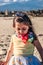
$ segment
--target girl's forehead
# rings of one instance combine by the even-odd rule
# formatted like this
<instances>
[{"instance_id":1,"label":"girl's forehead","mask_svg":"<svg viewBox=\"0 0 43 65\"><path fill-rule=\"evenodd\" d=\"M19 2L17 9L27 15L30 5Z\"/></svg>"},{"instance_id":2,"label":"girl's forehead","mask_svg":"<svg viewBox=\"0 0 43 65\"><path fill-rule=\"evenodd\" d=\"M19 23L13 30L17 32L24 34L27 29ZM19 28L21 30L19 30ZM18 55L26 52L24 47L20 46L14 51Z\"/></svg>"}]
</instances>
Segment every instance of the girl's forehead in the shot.
<instances>
[{"instance_id":1,"label":"girl's forehead","mask_svg":"<svg viewBox=\"0 0 43 65\"><path fill-rule=\"evenodd\" d=\"M15 25L17 27L27 27L29 26L23 23L16 22Z\"/></svg>"}]
</instances>

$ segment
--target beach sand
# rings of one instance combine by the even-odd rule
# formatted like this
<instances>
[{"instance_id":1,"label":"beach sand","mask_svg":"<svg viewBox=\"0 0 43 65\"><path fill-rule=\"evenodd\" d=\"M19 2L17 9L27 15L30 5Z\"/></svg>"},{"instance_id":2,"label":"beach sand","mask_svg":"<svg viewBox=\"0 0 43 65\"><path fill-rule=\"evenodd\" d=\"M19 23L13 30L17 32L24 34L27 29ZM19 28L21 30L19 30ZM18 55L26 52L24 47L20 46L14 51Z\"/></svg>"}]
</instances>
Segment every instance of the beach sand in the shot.
<instances>
[{"instance_id":1,"label":"beach sand","mask_svg":"<svg viewBox=\"0 0 43 65\"><path fill-rule=\"evenodd\" d=\"M0 17L0 61L1 61L5 60L6 54L9 47L11 36L14 32L14 30L12 26L13 24L13 17ZM42 47L43 47L43 21L43 17L30 17L31 20L34 28L35 33L36 33L38 38L40 42ZM35 57L36 55L37 57L41 62L41 58L36 48L33 50L35 50L34 53ZM41 34L42 34L42 35L38 35Z\"/></svg>"}]
</instances>

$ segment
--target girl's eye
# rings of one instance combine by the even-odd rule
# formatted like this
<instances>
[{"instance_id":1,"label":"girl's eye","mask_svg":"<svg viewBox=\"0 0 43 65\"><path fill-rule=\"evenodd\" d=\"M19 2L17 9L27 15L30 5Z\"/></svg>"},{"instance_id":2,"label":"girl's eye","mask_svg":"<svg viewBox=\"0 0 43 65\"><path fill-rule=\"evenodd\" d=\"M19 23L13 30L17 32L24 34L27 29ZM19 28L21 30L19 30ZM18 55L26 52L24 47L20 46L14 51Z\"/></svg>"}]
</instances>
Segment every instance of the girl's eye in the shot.
<instances>
[{"instance_id":1,"label":"girl's eye","mask_svg":"<svg viewBox=\"0 0 43 65\"><path fill-rule=\"evenodd\" d=\"M20 28L17 29L20 30Z\"/></svg>"},{"instance_id":2,"label":"girl's eye","mask_svg":"<svg viewBox=\"0 0 43 65\"><path fill-rule=\"evenodd\" d=\"M22 30L26 30L24 27Z\"/></svg>"},{"instance_id":3,"label":"girl's eye","mask_svg":"<svg viewBox=\"0 0 43 65\"><path fill-rule=\"evenodd\" d=\"M20 29L19 27L17 30L27 30L24 28Z\"/></svg>"}]
</instances>

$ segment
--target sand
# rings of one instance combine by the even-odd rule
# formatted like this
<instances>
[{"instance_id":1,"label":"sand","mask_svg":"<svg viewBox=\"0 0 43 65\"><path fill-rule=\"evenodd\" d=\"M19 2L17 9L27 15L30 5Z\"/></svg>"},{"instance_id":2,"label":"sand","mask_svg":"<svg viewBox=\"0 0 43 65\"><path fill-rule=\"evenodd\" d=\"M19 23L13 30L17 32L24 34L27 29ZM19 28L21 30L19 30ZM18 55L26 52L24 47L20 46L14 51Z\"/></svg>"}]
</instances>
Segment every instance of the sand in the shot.
<instances>
[{"instance_id":1,"label":"sand","mask_svg":"<svg viewBox=\"0 0 43 65\"><path fill-rule=\"evenodd\" d=\"M14 28L12 27L13 21L13 17L0 17L0 61L1 61L5 60L6 54L9 47L11 36L14 32ZM31 20L34 28L35 33L36 33L42 47L43 47L43 36L39 36L39 34L43 34L43 17L30 17ZM36 55L37 57L41 62L41 58L36 48L33 50L35 50L34 53L35 57Z\"/></svg>"}]
</instances>

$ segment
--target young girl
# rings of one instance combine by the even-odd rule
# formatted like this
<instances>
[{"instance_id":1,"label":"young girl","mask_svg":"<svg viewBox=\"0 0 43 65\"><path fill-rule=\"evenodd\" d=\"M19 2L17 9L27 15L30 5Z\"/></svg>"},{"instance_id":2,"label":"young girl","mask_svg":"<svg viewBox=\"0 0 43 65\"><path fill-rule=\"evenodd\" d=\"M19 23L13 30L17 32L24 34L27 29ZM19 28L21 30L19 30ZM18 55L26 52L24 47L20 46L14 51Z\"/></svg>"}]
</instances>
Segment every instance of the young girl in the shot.
<instances>
[{"instance_id":1,"label":"young girl","mask_svg":"<svg viewBox=\"0 0 43 65\"><path fill-rule=\"evenodd\" d=\"M35 45L38 50L42 59L43 62L43 49L40 44L36 36L36 35L33 30L31 21L29 17L24 13L16 13L16 15L13 21L13 25L15 33L14 34L11 39L10 47L7 54L6 59L6 61L2 63L5 65L7 65L7 64L9 61L9 64L8 65L41 65L40 61L34 56L33 57L34 47ZM11 58L12 53L13 54L15 55ZM10 57L11 59L13 61L10 62L9 59L10 61Z\"/></svg>"}]
</instances>

